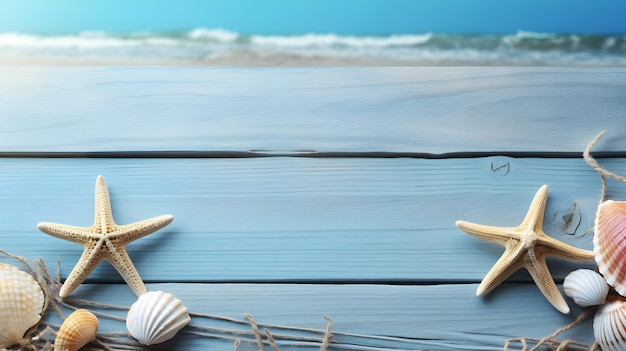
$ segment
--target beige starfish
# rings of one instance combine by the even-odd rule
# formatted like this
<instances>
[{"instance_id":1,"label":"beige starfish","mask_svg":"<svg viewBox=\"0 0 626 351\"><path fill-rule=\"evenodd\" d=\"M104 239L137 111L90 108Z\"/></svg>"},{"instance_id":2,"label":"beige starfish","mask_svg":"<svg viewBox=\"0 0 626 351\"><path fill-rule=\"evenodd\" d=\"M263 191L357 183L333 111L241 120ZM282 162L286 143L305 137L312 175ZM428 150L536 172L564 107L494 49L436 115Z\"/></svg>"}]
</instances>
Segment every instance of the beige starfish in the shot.
<instances>
[{"instance_id":1,"label":"beige starfish","mask_svg":"<svg viewBox=\"0 0 626 351\"><path fill-rule=\"evenodd\" d=\"M594 252L573 247L548 236L543 232L542 227L545 207L548 196L548 188L545 184L538 190L522 223L517 227L495 227L476 224L457 220L456 225L462 230L479 238L499 243L505 246L505 251L482 281L477 290L477 296L483 296L487 294L520 268L526 268L542 293L555 308L563 313L569 313L569 308L554 282L546 264L546 256L552 256L572 261L580 262L593 260Z\"/></svg>"},{"instance_id":2,"label":"beige starfish","mask_svg":"<svg viewBox=\"0 0 626 351\"><path fill-rule=\"evenodd\" d=\"M80 227L44 222L38 224L38 229L50 235L83 245L84 249L82 256L62 286L59 294L62 299L67 296L80 285L102 260L108 260L120 274L136 295L139 296L147 292L145 286L126 251L125 247L128 243L152 233L168 225L174 218L170 215L164 215L150 219L126 225L117 225L113 219L108 190L103 176L98 176L96 183L95 198L95 220L92 227Z\"/></svg>"}]
</instances>

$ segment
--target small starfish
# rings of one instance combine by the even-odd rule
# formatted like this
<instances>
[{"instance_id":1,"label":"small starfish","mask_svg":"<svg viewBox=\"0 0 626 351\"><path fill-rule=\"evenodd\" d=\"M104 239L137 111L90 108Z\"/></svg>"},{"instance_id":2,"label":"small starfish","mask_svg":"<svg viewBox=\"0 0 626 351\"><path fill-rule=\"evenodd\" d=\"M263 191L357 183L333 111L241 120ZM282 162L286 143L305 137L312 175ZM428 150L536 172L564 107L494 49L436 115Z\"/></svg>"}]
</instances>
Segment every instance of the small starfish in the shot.
<instances>
[{"instance_id":1,"label":"small starfish","mask_svg":"<svg viewBox=\"0 0 626 351\"><path fill-rule=\"evenodd\" d=\"M512 274L520 268L526 268L542 293L555 308L565 314L569 313L570 309L555 284L546 264L546 256L552 256L572 261L580 262L594 260L594 252L577 248L550 237L542 231L544 212L548 196L548 187L544 184L537 192L523 221L518 227L497 227L475 224L463 221L457 221L456 225L462 230L479 238L499 243L505 246L505 251L482 281L477 290L477 296L485 296Z\"/></svg>"},{"instance_id":2,"label":"small starfish","mask_svg":"<svg viewBox=\"0 0 626 351\"><path fill-rule=\"evenodd\" d=\"M174 218L170 215L165 215L126 225L118 225L114 222L112 214L109 195L104 178L99 175L96 182L95 199L95 220L92 227L79 227L61 224L43 222L38 224L38 229L52 236L80 244L84 246L83 254L62 286L59 294L62 299L67 296L80 285L102 260L108 260L120 274L136 295L139 296L147 292L144 284L126 251L125 247L128 243L152 233L168 225Z\"/></svg>"}]
</instances>

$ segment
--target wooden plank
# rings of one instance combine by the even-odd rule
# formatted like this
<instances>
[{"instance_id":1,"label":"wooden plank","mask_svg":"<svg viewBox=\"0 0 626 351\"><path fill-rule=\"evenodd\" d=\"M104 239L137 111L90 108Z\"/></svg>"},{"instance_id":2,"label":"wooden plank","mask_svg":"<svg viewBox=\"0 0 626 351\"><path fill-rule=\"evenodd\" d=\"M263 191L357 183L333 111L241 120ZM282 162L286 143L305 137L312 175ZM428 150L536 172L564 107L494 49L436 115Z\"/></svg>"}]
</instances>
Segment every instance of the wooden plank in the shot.
<instances>
[{"instance_id":1,"label":"wooden plank","mask_svg":"<svg viewBox=\"0 0 626 351\"><path fill-rule=\"evenodd\" d=\"M602 129L611 131L596 150L626 151L626 139L620 137L626 132L626 68L482 67L340 68L255 68L73 67L1 67L0 72L0 152L72 151L76 152L101 151L168 150L224 151L275 150L281 151L310 150L321 152L426 152L430 153L511 151L578 152Z\"/></svg>"},{"instance_id":2,"label":"wooden plank","mask_svg":"<svg viewBox=\"0 0 626 351\"><path fill-rule=\"evenodd\" d=\"M313 159L291 158L231 159L0 159L0 241L5 250L31 258L42 257L49 262L60 260L64 276L71 270L82 251L81 246L45 235L36 229L37 222L48 221L89 227L93 220L93 195L96 175L103 174L108 181L116 222L124 224L168 213L174 214L175 222L163 230L129 245L129 252L145 280L157 282L358 281L377 282L478 282L502 253L501 246L477 239L458 230L453 223L459 219L499 226L514 226L520 223L535 193L541 185L548 184L551 190L543 229L552 236L576 246L591 249L592 228L600 192L600 182L596 173L580 159L520 159L492 157L488 158L431 160L402 158L388 159ZM104 264L91 275L92 282L118 282L120 276ZM554 260L550 264L558 280L580 264ZM626 174L626 166L622 159L603 159L601 164L620 174ZM618 200L626 198L626 185L611 182L608 197ZM509 172L492 171L493 165L508 162ZM528 275L524 272L514 276L513 280L528 281Z\"/></svg>"},{"instance_id":3,"label":"wooden plank","mask_svg":"<svg viewBox=\"0 0 626 351\"><path fill-rule=\"evenodd\" d=\"M546 183L551 189L543 230L554 237L580 247L591 248L592 228L600 192L599 176L580 159L513 158L498 156L464 159L376 158L306 158L284 157L244 159L0 158L0 247L31 259L42 257L52 268L58 260L63 277L71 270L83 250L77 245L47 236L36 229L37 222L48 221L87 226L92 223L94 179L101 173L108 180L116 222L127 223L170 212L176 219L168 228L129 245L129 253L150 289L172 292L195 312L238 318L249 312L258 322L324 330L324 315L333 318L334 350L501 350L507 337L542 337L573 320L582 310L571 303L572 315L564 316L550 306L525 272L519 272L485 298L474 297L477 284L502 253L502 247L468 236L453 225L457 219L502 226L519 224L537 188ZM626 68L487 67L471 68L317 68L280 69L0 67L0 152L76 152L74 156L92 151L263 151L291 153L306 150L325 152L484 152L497 154L501 151L578 152L603 128L610 132L595 150L626 151L626 120L620 115L626 105ZM188 334L155 349L233 349L234 338L251 338L249 325L212 318L196 318L193 324L230 330L210 339ZM74 295L100 303L131 304L136 298L110 266L103 264ZM291 335L278 343L282 351L319 349L320 333L271 329L273 333ZM548 263L557 282L575 268L595 265L552 260ZM593 340L590 321L561 336L589 343ZM602 165L619 174L626 175L623 159L600 159ZM608 198L626 200L626 186L611 181ZM101 331L124 331L124 324L101 318ZM294 335L316 338L316 342L293 342ZM257 350L255 343L243 343L239 350Z\"/></svg>"},{"instance_id":4,"label":"wooden plank","mask_svg":"<svg viewBox=\"0 0 626 351\"><path fill-rule=\"evenodd\" d=\"M275 335L287 335L287 339L275 338L282 351L319 349L322 334L271 327L267 325L312 329L323 331L326 326L325 316L333 320L334 341L329 345L332 350L501 350L507 338L522 337L541 338L574 320L583 310L568 300L573 309L571 315L564 315L556 311L544 300L535 287L529 284L505 284L486 298L474 297L475 284L431 285L321 285L299 284L148 284L149 291L167 291L181 299L191 312L246 321L244 314L251 314L262 330L268 329ZM232 322L219 318L192 317L192 325L170 342L151 348L160 350L183 349L187 350L232 349L235 339L254 340L249 324ZM73 296L99 303L130 306L136 297L124 286L110 284L98 285L87 284L80 287ZM570 339L588 343L593 342L591 318L557 338L561 340ZM124 322L101 317L99 332L126 332ZM198 331L197 326L215 328L210 332L215 337L208 338L184 333L190 331ZM242 342L240 350L259 350L255 342ZM106 309L94 310L125 317L125 312ZM295 336L317 339L307 343L294 341ZM51 310L47 315L49 322L59 322ZM272 349L266 343L265 350Z\"/></svg>"}]
</instances>

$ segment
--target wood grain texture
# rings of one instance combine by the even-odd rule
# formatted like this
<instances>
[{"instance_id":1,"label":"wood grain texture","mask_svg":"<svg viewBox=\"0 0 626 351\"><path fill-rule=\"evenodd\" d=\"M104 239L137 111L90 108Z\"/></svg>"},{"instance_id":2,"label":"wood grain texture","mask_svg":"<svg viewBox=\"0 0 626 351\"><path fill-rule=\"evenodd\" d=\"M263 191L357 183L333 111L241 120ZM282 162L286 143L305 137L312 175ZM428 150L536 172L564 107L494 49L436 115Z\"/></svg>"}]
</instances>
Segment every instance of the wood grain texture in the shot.
<instances>
[{"instance_id":1,"label":"wood grain texture","mask_svg":"<svg viewBox=\"0 0 626 351\"><path fill-rule=\"evenodd\" d=\"M95 180L100 173L107 178L116 223L125 224L168 213L174 215L174 223L160 231L130 244L129 252L144 280L169 282L308 281L431 282L479 281L502 253L500 245L482 241L459 231L454 224L458 219L499 226L516 226L521 222L536 191L544 183L551 189L543 228L548 234L579 247L591 249L592 228L600 191L599 177L580 159L515 159L495 158L431 160L415 159L311 159L289 158L237 159L0 159L0 221L3 227L0 237L3 247L13 253L33 258L40 256L50 263L60 259L64 276L69 272L83 251L79 245L54 238L37 231L36 225L40 220L87 227L92 224ZM120 281L118 275L106 264L90 275L91 281ZM579 264L556 261L552 265L556 278L561 278ZM618 159L603 159L602 163L617 173L626 174L626 165ZM611 184L609 197L626 200L626 185ZM508 161L510 169L506 175L491 171L491 164ZM528 281L528 275L524 273L515 278Z\"/></svg>"},{"instance_id":2,"label":"wood grain texture","mask_svg":"<svg viewBox=\"0 0 626 351\"><path fill-rule=\"evenodd\" d=\"M334 340L329 347L333 350L501 350L506 339L522 336L540 338L571 322L581 313L582 309L572 304L572 315L563 315L553 310L546 301L534 300L529 297L540 294L534 286L523 284L504 284L502 288L485 298L473 296L477 284L429 285L425 286L376 285L248 284L147 284L149 291L166 291L181 299L191 312L245 321L244 314L252 315L262 331L267 328L275 335L288 335L286 339L276 338L278 345L282 351L301 350L319 350L321 333L287 330L275 326L324 330L327 324L324 315L332 319ZM220 318L207 318L192 316L192 324L173 340L150 348L157 350L180 350L233 349L234 339L254 340L249 324L226 321ZM130 306L136 298L125 286L109 284L101 285L85 284L77 290L76 297L108 304ZM589 343L593 342L591 334L591 319L560 336L560 340L572 338ZM125 332L124 323L101 317L99 333ZM196 326L214 328L210 333L215 337L209 338L186 334L190 331L197 332ZM239 350L259 350L255 342L243 342ZM125 312L103 309L99 311L125 317ZM315 339L307 342L295 341L296 336ZM266 342L265 350L272 349ZM51 316L49 321L58 321Z\"/></svg>"},{"instance_id":3,"label":"wood grain texture","mask_svg":"<svg viewBox=\"0 0 626 351\"><path fill-rule=\"evenodd\" d=\"M332 350L500 350L508 337L542 337L573 320L582 310L568 300L574 311L568 317L553 309L522 270L483 299L474 296L479 281L504 251L500 246L471 237L454 227L457 219L498 226L518 226L539 186L547 184L550 190L543 231L574 246L590 249L600 185L599 176L580 158L504 157L511 152L562 153L576 156L601 129L609 132L593 151L626 151L626 68L472 67L235 69L231 68L65 67L0 67L0 202L0 249L32 259L41 257L53 268L57 262L64 278L83 252L81 246L39 233L35 225L43 220L87 227L93 223L95 178L102 173L108 182L115 220L121 225L168 213L176 218L169 227L129 245L128 251L149 289L174 293L193 311L241 319L250 312L259 323L324 330L327 316L334 320ZM194 324L229 329L210 338L185 334L155 350L232 350L235 338L251 338L249 325L212 318L195 318ZM97 302L130 305L136 298L111 267L103 263L73 295ZM326 153L462 153L483 152L493 157L420 159L416 158L334 157L208 158L181 157L180 153L232 151L231 155ZM319 333L264 327L289 336L278 341L282 351L319 349ZM91 158L91 152L166 151L167 158ZM547 263L559 283L572 269L594 265L551 260ZM593 342L590 320L561 337ZM626 176L625 158L604 158L600 165ZM626 201L626 185L610 181L607 198ZM124 331L122 321L101 320L101 332ZM37 152L73 152L71 159ZM243 343L239 350L257 350L255 343ZM311 338L293 342L295 336Z\"/></svg>"},{"instance_id":4,"label":"wood grain texture","mask_svg":"<svg viewBox=\"0 0 626 351\"><path fill-rule=\"evenodd\" d=\"M478 151L533 151L580 152L591 138L604 129L611 131L597 150L626 151L626 141L621 136L626 130L626 68L490 67L338 68L308 68L272 69L115 67L111 68L69 67L0 67L0 151L103 151L172 150L231 151L267 150L276 151L312 150L320 152L415 152L438 153Z\"/></svg>"}]
</instances>

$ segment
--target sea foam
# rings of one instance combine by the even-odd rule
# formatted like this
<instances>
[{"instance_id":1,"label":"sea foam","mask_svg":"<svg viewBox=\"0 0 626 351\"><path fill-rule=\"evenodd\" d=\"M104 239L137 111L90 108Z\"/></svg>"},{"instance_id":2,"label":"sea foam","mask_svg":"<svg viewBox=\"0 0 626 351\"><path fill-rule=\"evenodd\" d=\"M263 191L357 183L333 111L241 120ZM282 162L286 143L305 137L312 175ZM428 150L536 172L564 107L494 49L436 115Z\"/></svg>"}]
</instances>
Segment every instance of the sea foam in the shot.
<instances>
[{"instance_id":1,"label":"sea foam","mask_svg":"<svg viewBox=\"0 0 626 351\"><path fill-rule=\"evenodd\" d=\"M244 34L218 28L214 29L198 28L190 31L155 33L151 32L115 33L93 31L52 35L43 35L10 32L0 33L0 56L33 57L130 59L139 60L184 60L201 62L209 57L236 52L271 52L276 55L299 55L305 57L363 57L402 61L406 63L451 64L543 64L626 65L626 35L596 36L573 34L539 33L521 31L516 33L500 35L493 34L473 35L429 33L416 33L381 35L341 35L334 33L309 33L285 35Z\"/></svg>"}]
</instances>

